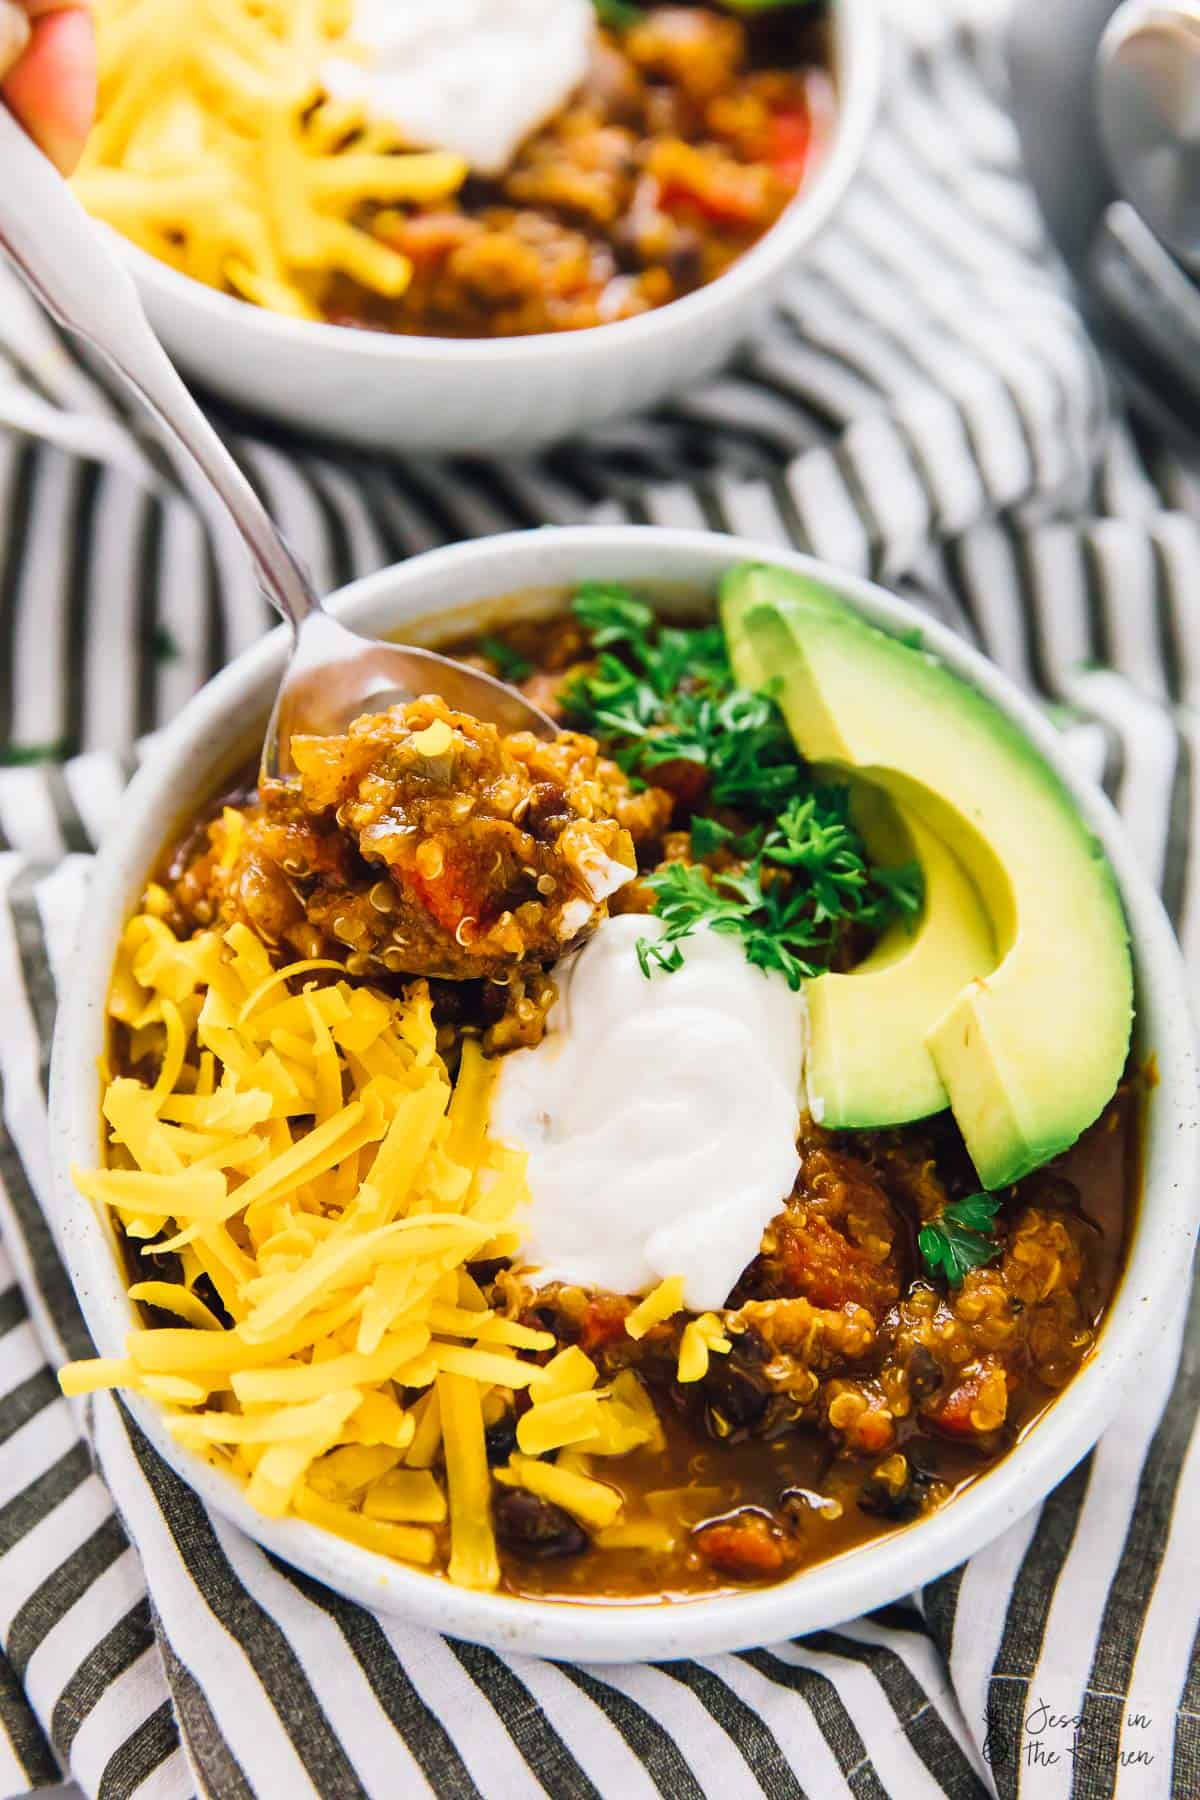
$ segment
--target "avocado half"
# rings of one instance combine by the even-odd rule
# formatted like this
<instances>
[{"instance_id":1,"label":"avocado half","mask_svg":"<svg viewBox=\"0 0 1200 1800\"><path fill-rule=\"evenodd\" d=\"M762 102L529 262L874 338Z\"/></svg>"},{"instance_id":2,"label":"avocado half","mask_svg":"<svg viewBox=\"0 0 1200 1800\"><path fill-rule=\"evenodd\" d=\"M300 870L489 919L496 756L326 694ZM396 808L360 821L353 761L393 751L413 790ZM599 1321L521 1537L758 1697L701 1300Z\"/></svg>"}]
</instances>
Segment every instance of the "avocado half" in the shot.
<instances>
[{"instance_id":1,"label":"avocado half","mask_svg":"<svg viewBox=\"0 0 1200 1800\"><path fill-rule=\"evenodd\" d=\"M957 908L981 902L991 932L990 962L950 993L935 980L894 984L887 1003L902 1009L889 1030L919 1069L930 1061L951 1105L982 1183L991 1190L1012 1183L1066 1148L1099 1116L1121 1078L1130 1043L1134 985L1126 925L1112 872L1063 784L1009 718L936 659L873 628L821 584L783 570L745 565L726 576L721 593L722 616L737 679L758 689L771 681L798 747L807 760L850 772L885 791L915 828L933 835L917 842L931 892L938 881L937 848L948 850L967 879L942 887L944 904ZM836 1123L867 1125L899 1122L879 1088L856 970L826 991L822 1035L839 1048L825 1052L839 1084ZM925 951L936 959L936 916L927 893ZM868 981L877 975L870 958L860 971Z\"/></svg>"},{"instance_id":2,"label":"avocado half","mask_svg":"<svg viewBox=\"0 0 1200 1800\"><path fill-rule=\"evenodd\" d=\"M971 979L990 973L997 961L990 920L963 866L928 826L878 789L858 782L851 810L875 863L887 867L917 860L923 872L924 898L917 921L898 921L884 932L868 956L849 973L825 973L805 986L810 1025L806 1080L812 1115L832 1130L901 1125L942 1112L951 1101L931 1053L914 1030L913 1022L940 1017Z\"/></svg>"}]
</instances>

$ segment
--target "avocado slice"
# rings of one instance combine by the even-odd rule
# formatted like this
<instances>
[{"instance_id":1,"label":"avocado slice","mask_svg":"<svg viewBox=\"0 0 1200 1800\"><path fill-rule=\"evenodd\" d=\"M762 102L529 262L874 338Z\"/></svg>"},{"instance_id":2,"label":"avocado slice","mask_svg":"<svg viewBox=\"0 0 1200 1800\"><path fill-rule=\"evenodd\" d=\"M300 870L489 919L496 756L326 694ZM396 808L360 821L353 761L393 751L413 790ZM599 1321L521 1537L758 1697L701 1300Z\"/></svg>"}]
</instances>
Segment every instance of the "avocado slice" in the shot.
<instances>
[{"instance_id":1,"label":"avocado slice","mask_svg":"<svg viewBox=\"0 0 1200 1800\"><path fill-rule=\"evenodd\" d=\"M1133 1010L1132 970L1125 921L1112 873L1063 784L1010 720L936 659L870 626L836 595L812 580L778 569L743 565L722 584L721 608L735 673L749 686L779 680L778 698L800 751L813 762L856 771L888 792L950 848L966 870L990 918L998 960L993 972L967 982L939 1018L910 1018L913 1051L928 1049L982 1182L989 1190L1008 1185L1069 1146L1096 1119L1118 1084L1128 1052Z\"/></svg>"},{"instance_id":2,"label":"avocado slice","mask_svg":"<svg viewBox=\"0 0 1200 1800\"><path fill-rule=\"evenodd\" d=\"M877 865L894 866L917 859L924 875L924 902L917 922L899 921L883 934L868 956L849 973L828 973L805 984L810 1030L806 1080L813 1117L831 1129L892 1126L927 1117L949 1107L949 1095L922 1037L929 1024L943 1013L969 981L994 969L997 959L990 921L963 866L921 819L871 785L856 782L851 813Z\"/></svg>"}]
</instances>

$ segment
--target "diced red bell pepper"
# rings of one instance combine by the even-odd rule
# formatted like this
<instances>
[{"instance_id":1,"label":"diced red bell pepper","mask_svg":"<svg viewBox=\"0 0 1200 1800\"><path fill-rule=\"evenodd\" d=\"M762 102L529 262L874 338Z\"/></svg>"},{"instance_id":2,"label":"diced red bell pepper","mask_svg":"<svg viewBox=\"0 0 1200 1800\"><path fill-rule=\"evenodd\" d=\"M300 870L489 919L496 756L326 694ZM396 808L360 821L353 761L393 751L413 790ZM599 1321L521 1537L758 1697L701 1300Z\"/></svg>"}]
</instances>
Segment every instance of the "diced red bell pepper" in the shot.
<instances>
[{"instance_id":1,"label":"diced red bell pepper","mask_svg":"<svg viewBox=\"0 0 1200 1800\"><path fill-rule=\"evenodd\" d=\"M778 112L772 115L768 159L777 175L790 186L798 187L807 169L813 142L812 122L807 110L797 108Z\"/></svg>"},{"instance_id":2,"label":"diced red bell pepper","mask_svg":"<svg viewBox=\"0 0 1200 1800\"><path fill-rule=\"evenodd\" d=\"M759 195L752 195L738 184L731 183L713 184L702 193L678 181L673 181L664 188L661 201L662 209L671 214L691 208L713 223L719 225L748 226L759 222L761 215Z\"/></svg>"}]
</instances>

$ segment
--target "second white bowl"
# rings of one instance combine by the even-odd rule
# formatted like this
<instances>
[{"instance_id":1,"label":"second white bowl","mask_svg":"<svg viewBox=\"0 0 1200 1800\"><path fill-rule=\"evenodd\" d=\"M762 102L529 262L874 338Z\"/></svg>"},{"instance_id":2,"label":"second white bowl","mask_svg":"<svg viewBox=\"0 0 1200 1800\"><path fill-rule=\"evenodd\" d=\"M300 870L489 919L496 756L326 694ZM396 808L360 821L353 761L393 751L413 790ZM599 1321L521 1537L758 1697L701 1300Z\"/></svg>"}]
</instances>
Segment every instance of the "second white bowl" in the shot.
<instances>
[{"instance_id":1,"label":"second white bowl","mask_svg":"<svg viewBox=\"0 0 1200 1800\"><path fill-rule=\"evenodd\" d=\"M680 300L640 317L577 332L480 341L389 335L285 318L218 292L173 270L123 240L121 245L154 328L179 367L222 397L300 428L379 450L485 454L530 450L653 405L720 366L749 337L794 261L831 215L860 162L876 112L881 81L882 31L878 0L835 0L833 16L839 101L832 143L823 163L764 238L717 280Z\"/></svg>"}]
</instances>

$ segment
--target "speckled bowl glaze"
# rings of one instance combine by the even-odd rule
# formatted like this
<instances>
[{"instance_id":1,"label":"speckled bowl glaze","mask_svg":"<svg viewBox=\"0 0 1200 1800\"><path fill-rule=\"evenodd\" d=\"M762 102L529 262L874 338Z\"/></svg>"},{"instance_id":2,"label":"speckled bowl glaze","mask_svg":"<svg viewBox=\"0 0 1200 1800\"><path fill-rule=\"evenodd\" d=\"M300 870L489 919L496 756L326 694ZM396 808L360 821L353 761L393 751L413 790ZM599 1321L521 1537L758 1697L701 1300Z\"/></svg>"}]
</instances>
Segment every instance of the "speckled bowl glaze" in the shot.
<instances>
[{"instance_id":1,"label":"speckled bowl glaze","mask_svg":"<svg viewBox=\"0 0 1200 1800\"><path fill-rule=\"evenodd\" d=\"M962 641L879 588L777 547L712 534L633 527L599 527L521 532L436 551L354 584L333 602L341 617L367 632L437 645L500 618L552 614L580 580L630 582L666 614L715 590L724 571L745 558L772 561L819 577L878 627L898 633L920 625L926 646L1011 716L1059 773L1112 861L1130 924L1138 983L1138 1054L1156 1057L1160 1080L1150 1096L1145 1128L1145 1182L1128 1262L1092 1359L1010 1455L934 1515L768 1588L679 1603L581 1606L474 1593L335 1539L296 1519L269 1521L254 1511L234 1481L177 1446L154 1405L134 1396L128 1403L153 1444L207 1503L269 1549L354 1600L439 1631L505 1649L592 1662L708 1655L819 1630L896 1599L972 1554L1040 1500L1090 1448L1155 1355L1188 1275L1197 1220L1197 1076L1182 964L1168 922L1105 798L1072 770L1053 728L1001 673ZM96 1065L104 1040L105 997L119 934L160 851L181 818L255 745L283 666L287 640L280 629L212 681L165 731L127 793L119 826L100 854L55 1045L51 1101L54 1157L53 1224L100 1355L119 1356L132 1318L110 1225L72 1187L69 1166L97 1164L102 1154Z\"/></svg>"}]
</instances>

